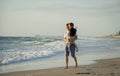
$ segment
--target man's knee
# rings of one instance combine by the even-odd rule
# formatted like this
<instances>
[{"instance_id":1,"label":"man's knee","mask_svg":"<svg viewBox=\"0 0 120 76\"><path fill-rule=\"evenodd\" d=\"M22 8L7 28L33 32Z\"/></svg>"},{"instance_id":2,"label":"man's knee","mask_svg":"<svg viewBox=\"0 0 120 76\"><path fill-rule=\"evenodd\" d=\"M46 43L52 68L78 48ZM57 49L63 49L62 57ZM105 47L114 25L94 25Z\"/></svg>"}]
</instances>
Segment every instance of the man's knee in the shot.
<instances>
[{"instance_id":1,"label":"man's knee","mask_svg":"<svg viewBox=\"0 0 120 76\"><path fill-rule=\"evenodd\" d=\"M75 58L75 55L70 55L74 58Z\"/></svg>"},{"instance_id":2,"label":"man's knee","mask_svg":"<svg viewBox=\"0 0 120 76\"><path fill-rule=\"evenodd\" d=\"M68 58L67 54L65 57L66 58Z\"/></svg>"}]
</instances>

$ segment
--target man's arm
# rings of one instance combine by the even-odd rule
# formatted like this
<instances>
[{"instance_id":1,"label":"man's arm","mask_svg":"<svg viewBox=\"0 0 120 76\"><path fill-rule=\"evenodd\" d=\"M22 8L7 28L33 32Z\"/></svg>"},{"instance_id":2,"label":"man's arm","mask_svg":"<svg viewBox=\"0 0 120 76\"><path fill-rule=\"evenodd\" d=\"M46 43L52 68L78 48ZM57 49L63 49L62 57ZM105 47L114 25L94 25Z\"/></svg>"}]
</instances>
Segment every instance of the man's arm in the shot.
<instances>
[{"instance_id":1,"label":"man's arm","mask_svg":"<svg viewBox=\"0 0 120 76\"><path fill-rule=\"evenodd\" d=\"M77 35L73 36L72 35L71 39L76 40L77 40Z\"/></svg>"},{"instance_id":2,"label":"man's arm","mask_svg":"<svg viewBox=\"0 0 120 76\"><path fill-rule=\"evenodd\" d=\"M75 40L78 40L76 39L78 38L76 34L74 37Z\"/></svg>"}]
</instances>

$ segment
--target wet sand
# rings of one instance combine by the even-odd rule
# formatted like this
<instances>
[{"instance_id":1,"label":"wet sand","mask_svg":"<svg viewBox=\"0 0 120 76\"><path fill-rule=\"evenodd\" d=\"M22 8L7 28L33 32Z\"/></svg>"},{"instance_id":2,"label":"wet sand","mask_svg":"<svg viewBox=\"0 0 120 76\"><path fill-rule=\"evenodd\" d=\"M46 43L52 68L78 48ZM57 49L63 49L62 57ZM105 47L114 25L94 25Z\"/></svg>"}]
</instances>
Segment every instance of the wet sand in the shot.
<instances>
[{"instance_id":1,"label":"wet sand","mask_svg":"<svg viewBox=\"0 0 120 76\"><path fill-rule=\"evenodd\" d=\"M120 76L120 58L112 58L114 59L109 59L97 60L97 63L95 64L90 65L78 66L78 68L73 67L75 66L71 66L67 69L64 69L64 67L49 69L37 70L25 71L17 72L2 74L0 74L0 76Z\"/></svg>"}]
</instances>

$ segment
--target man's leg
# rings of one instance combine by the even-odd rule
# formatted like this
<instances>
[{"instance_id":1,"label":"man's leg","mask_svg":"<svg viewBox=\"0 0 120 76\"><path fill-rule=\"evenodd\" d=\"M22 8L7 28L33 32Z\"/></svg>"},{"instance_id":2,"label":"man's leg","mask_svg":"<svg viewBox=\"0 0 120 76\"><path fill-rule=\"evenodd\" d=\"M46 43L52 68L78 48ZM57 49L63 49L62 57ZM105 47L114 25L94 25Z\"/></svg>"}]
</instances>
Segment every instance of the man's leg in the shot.
<instances>
[{"instance_id":1,"label":"man's leg","mask_svg":"<svg viewBox=\"0 0 120 76\"><path fill-rule=\"evenodd\" d=\"M65 56L66 65L65 69L68 69L68 56Z\"/></svg>"},{"instance_id":2,"label":"man's leg","mask_svg":"<svg viewBox=\"0 0 120 76\"><path fill-rule=\"evenodd\" d=\"M72 56L75 62L75 67L77 68L78 65L76 56L74 55Z\"/></svg>"},{"instance_id":3,"label":"man's leg","mask_svg":"<svg viewBox=\"0 0 120 76\"><path fill-rule=\"evenodd\" d=\"M66 53L65 57L66 65L65 69L68 69L68 55L69 57L68 45L66 45L66 49L65 47Z\"/></svg>"},{"instance_id":4,"label":"man's leg","mask_svg":"<svg viewBox=\"0 0 120 76\"><path fill-rule=\"evenodd\" d=\"M75 45L73 43L71 46L71 56L73 57L75 64L76 69L78 65L76 56L75 55Z\"/></svg>"}]
</instances>

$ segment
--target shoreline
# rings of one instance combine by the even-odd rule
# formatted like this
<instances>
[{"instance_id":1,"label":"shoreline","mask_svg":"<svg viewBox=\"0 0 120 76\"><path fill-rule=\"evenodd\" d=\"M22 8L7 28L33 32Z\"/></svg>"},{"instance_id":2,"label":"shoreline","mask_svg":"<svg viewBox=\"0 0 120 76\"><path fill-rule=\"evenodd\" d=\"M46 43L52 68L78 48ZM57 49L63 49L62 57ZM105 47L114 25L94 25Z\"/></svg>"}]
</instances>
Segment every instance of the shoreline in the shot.
<instances>
[{"instance_id":1,"label":"shoreline","mask_svg":"<svg viewBox=\"0 0 120 76\"><path fill-rule=\"evenodd\" d=\"M81 65L77 67L79 68L74 68L74 66L70 66L68 69L64 69L63 67L56 68L44 69L36 70L24 71L14 72L2 74L0 74L0 76L66 76L64 75L69 76L79 76L77 75L86 76L119 76L120 74L119 72L120 68L120 57L118 58L104 59L96 60L95 59L96 63L88 65Z\"/></svg>"},{"instance_id":2,"label":"shoreline","mask_svg":"<svg viewBox=\"0 0 120 76\"><path fill-rule=\"evenodd\" d=\"M120 35L110 35L106 36L101 37L103 38L114 39L120 39Z\"/></svg>"}]
</instances>

